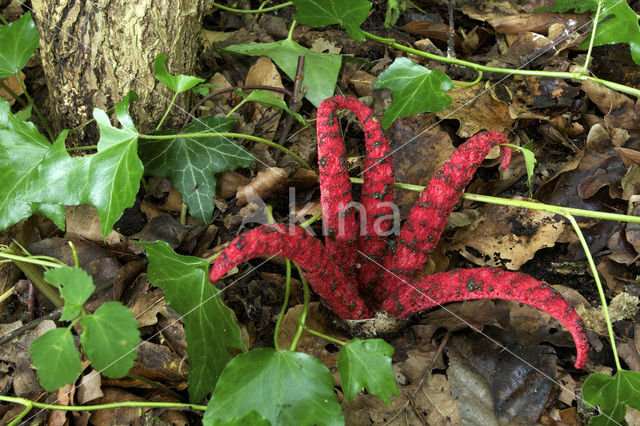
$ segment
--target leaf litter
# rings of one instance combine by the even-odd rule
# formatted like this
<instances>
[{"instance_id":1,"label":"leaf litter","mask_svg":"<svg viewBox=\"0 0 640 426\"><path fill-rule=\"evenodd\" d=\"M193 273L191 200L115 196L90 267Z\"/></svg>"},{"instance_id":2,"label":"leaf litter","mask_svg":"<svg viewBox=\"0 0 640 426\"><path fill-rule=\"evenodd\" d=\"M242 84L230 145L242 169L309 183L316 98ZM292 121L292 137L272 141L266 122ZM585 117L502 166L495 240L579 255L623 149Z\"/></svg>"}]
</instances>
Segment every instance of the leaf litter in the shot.
<instances>
[{"instance_id":1,"label":"leaf litter","mask_svg":"<svg viewBox=\"0 0 640 426\"><path fill-rule=\"evenodd\" d=\"M595 210L635 212L638 177L631 163L638 162L637 102L622 94L586 83L579 88L561 81L542 81L532 78L512 77L483 93L475 109L463 108L449 116L448 109L436 114L441 122L426 114L397 120L387 133L393 148L413 140L393 156L397 181L424 185L462 140L481 130L503 130L533 139L539 164L533 179L534 197L544 202ZM470 412L485 413L488 420L501 421L505 412L527 405L526 420L577 418L580 409L570 397L556 398L548 381L515 383L512 389L492 380L512 377L513 360L490 345L482 335L464 332L470 322L551 375L573 380L579 389L585 375L569 370L569 340L554 321L540 312L509 301L468 301L449 306L466 324L442 310L431 311L388 341L397 349L393 359L401 396L392 398L390 408L371 395L361 394L348 403L340 398L348 424L460 423ZM140 273L126 282L127 291L110 290L118 271L140 255L121 242L140 231L180 248L182 254L192 254L198 246L199 256L209 257L240 233L240 200L232 189L227 210L218 209L214 200L186 223L191 235L178 226L152 225L158 211L169 211L168 221L178 225L176 207L168 208L172 185L144 198L148 208L140 214L145 225L131 233L116 224L119 236L103 241L93 212L79 211L90 219L68 222L68 234L46 232L46 225L40 224L32 254L47 253L60 257L69 239L83 238L96 244L77 246L83 265L106 290L94 307L108 300L122 300L136 312L150 336L177 316L170 306L155 302L158 294ZM564 223L550 216L464 202L473 223L447 233L442 251L452 267L466 267L470 261L479 266L491 266L493 261L514 271L551 249L558 262L543 264L556 278L547 282L575 288L586 295L575 305L587 323L591 342L605 335L601 318L591 318L587 312L599 312L593 293L580 287L587 275L584 265L571 275L553 271L561 263L579 263L575 240L562 231ZM628 365L637 371L640 344L634 298L640 293L637 278L638 240L636 226L626 223L610 229L595 221L582 220L582 226L613 300L628 298L617 324L632 331L621 337L620 354ZM513 66L539 49L532 35L551 33L550 26L559 22L567 29L571 19L585 19L577 14L534 15L508 2L488 2L488 11L469 5L460 6L457 25L470 29L469 22L482 22L493 34L468 51L469 59ZM255 274L223 293L236 317L251 338L245 341L264 345L270 337L283 296L282 269L277 263L265 266L270 278ZM156 363L140 363L138 374L185 392L185 331L180 321L147 346L144 359L154 359ZM273 206L277 219L287 218L292 201L296 209L319 200L317 186L296 187L295 199L289 201L281 183L264 183L259 177L279 166L293 179L295 168L271 151L264 154L268 168L258 163L236 171L244 178L238 188L260 181L266 189L258 194ZM218 65L218 81L273 85L278 78L287 86L295 75L287 64L284 71L267 64L261 73L250 63L227 55L227 67ZM385 108L382 94L371 90L371 82L381 73L351 62L342 64L343 90L364 97L382 121ZM90 399L97 403L138 399L159 400L159 395L135 380L102 382L103 396ZM332 44L342 48L342 54L354 53L353 43L340 44L341 30L300 28L296 30L302 45L285 46L292 51ZM241 125L267 135L277 134L281 113L257 106L237 113ZM21 356L3 358L0 377L17 394L31 396L41 391L37 382L17 390L16 379L29 372ZM307 129L294 126L286 145L312 164L315 153L315 136ZM492 193L500 184L498 173L487 161L470 188ZM322 360L335 354L325 341L305 333L300 349ZM26 299L16 297L4 306L3 326L23 317L29 322ZM337 336L343 333L332 325L325 310L316 304L311 312L310 327ZM361 158L363 132L355 125L346 134L347 156ZM548 66L564 70L573 59L568 45L543 58ZM116 413L91 414L90 422L132 421L138 414L123 408ZM218 110L228 112L240 100L231 95L205 103L202 115ZM306 93L310 103L303 104L302 113L309 119L323 94L333 95L333 86ZM606 343L593 346L591 372L606 364ZM451 91L452 108L472 98L478 87ZM219 229L205 245L197 245L204 237L206 228L198 227L196 221L214 223ZM295 323L297 300L287 317L280 337L287 336ZM396 190L405 213L415 202L416 195ZM250 30L236 26L231 36L257 38ZM528 195L521 181L505 190L524 196ZM211 200L218 189L210 185L206 196ZM24 336L33 339L40 332L38 327ZM168 230L172 235L153 233L153 228ZM9 279L2 282L5 290L15 283ZM354 163L352 177L364 166ZM478 391L474 400L463 392ZM499 41L503 39L506 49L501 55ZM101 206L97 206L101 215L111 222ZM255 154L260 145L247 146ZM529 392L548 386L534 396ZM58 203L54 196L40 197ZM314 79L313 71L303 75ZM317 62L324 56L313 54ZM443 329L452 334L445 339ZM233 343L240 347L239 335Z\"/></svg>"}]
</instances>

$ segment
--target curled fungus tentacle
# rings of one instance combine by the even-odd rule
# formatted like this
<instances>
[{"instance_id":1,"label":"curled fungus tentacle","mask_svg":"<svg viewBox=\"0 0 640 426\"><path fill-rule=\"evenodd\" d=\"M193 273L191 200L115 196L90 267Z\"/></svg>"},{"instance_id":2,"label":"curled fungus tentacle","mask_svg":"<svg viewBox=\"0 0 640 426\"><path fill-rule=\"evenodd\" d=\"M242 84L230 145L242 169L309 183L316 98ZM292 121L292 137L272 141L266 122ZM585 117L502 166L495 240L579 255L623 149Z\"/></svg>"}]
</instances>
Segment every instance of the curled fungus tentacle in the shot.
<instances>
[{"instance_id":1,"label":"curled fungus tentacle","mask_svg":"<svg viewBox=\"0 0 640 426\"><path fill-rule=\"evenodd\" d=\"M383 310L402 319L447 302L480 299L497 299L514 300L537 308L549 314L563 324L573 336L577 350L576 367L581 368L587 360L588 343L581 320L571 305L548 285L524 274L488 268L464 269L417 278L440 238L449 215L478 167L493 146L508 141L501 132L478 133L459 147L448 162L435 174L412 210L391 250L380 235L390 229L391 221L377 220L392 213L393 166L389 154L389 145L370 109L355 99L337 96L326 100L319 106L317 124L321 198L325 235L324 245L300 227L280 225L263 225L235 238L215 261L210 274L211 281L215 281L236 265L262 255L284 256L298 263L315 291L340 318L347 319L366 319ZM363 124L366 138L366 152L362 203L365 217L358 217L354 208L345 156L345 149L336 114L336 109L350 109ZM506 169L510 160L510 150L501 145L501 165ZM364 222L362 229L357 223L358 218Z\"/></svg>"}]
</instances>

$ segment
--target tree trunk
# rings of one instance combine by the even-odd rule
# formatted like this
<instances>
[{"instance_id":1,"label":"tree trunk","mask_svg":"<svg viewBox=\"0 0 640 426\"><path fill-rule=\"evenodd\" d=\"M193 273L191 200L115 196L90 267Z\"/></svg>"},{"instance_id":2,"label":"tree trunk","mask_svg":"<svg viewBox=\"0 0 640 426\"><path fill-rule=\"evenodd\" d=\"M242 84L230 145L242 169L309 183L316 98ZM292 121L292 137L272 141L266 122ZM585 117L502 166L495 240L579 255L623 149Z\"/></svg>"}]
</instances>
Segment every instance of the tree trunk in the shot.
<instances>
[{"instance_id":1,"label":"tree trunk","mask_svg":"<svg viewBox=\"0 0 640 426\"><path fill-rule=\"evenodd\" d=\"M196 57L204 0L95 0L33 0L34 17L39 30L42 62L49 89L48 119L56 131L74 128L92 117L93 108L109 109L130 90L136 91L141 98L131 106L132 115L139 132L150 132L155 128L171 100L172 92L156 80L153 74L153 62L157 52L169 56L168 66L171 73L192 75ZM91 145L97 142L98 129L93 123L71 134L68 145ZM176 104L166 122L168 126L175 126L188 110L189 92L178 96Z\"/></svg>"}]
</instances>

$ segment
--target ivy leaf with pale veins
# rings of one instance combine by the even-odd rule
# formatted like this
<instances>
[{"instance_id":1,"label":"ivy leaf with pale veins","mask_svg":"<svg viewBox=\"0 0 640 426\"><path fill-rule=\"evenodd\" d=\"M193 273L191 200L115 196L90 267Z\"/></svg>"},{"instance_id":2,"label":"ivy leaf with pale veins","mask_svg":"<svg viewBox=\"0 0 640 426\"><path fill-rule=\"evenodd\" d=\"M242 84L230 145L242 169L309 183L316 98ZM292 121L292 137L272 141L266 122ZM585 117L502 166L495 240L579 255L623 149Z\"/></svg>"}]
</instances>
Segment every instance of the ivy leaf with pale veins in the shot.
<instances>
[{"instance_id":1,"label":"ivy leaf with pale veins","mask_svg":"<svg viewBox=\"0 0 640 426\"><path fill-rule=\"evenodd\" d=\"M0 26L0 60L0 79L15 74L21 70L39 46L39 34L29 11L18 20L7 25Z\"/></svg>"},{"instance_id":2,"label":"ivy leaf with pale veins","mask_svg":"<svg viewBox=\"0 0 640 426\"><path fill-rule=\"evenodd\" d=\"M69 321L73 319L82 312L83 305L91 295L95 288L91 276L79 267L73 267L65 266L63 267L49 270L44 273L45 280L59 289L61 297L64 299L64 309L60 319L62 321Z\"/></svg>"},{"instance_id":3,"label":"ivy leaf with pale veins","mask_svg":"<svg viewBox=\"0 0 640 426\"><path fill-rule=\"evenodd\" d=\"M600 372L593 373L586 378L582 388L582 392L585 403L592 407L598 406L601 413L590 420L589 424L600 425L612 425L621 424L624 420L627 406L631 407L637 410L640 409L640 373L634 371L620 370L612 377Z\"/></svg>"},{"instance_id":4,"label":"ivy leaf with pale veins","mask_svg":"<svg viewBox=\"0 0 640 426\"><path fill-rule=\"evenodd\" d=\"M51 205L28 201L24 197L32 180L35 178L37 170L44 156L48 153L52 146L44 136L40 134L33 123L23 121L10 112L10 107L7 101L0 97L0 183L0 229L4 229L30 216L38 210L51 219L59 228L64 229L65 223L65 210L63 205ZM64 134L59 137L64 145Z\"/></svg>"},{"instance_id":5,"label":"ivy leaf with pale veins","mask_svg":"<svg viewBox=\"0 0 640 426\"><path fill-rule=\"evenodd\" d=\"M70 329L66 328L56 328L45 333L34 340L30 348L30 352L33 362L37 369L37 375L43 388L49 392L74 382L83 370L80 358Z\"/></svg>"},{"instance_id":6,"label":"ivy leaf with pale veins","mask_svg":"<svg viewBox=\"0 0 640 426\"><path fill-rule=\"evenodd\" d=\"M134 204L143 172L143 166L137 154L138 142L138 135L128 112L128 104L121 102L116 107L116 112L122 128L112 126L106 113L99 109L95 109L93 114L100 130L100 139L97 147L98 153L81 157L70 157L64 148L63 142L56 142L55 146L44 157L38 169L36 178L31 180L29 192L25 196L26 200L54 204L69 205L92 204L99 212L102 234L106 237L122 214L125 208L130 207Z\"/></svg>"},{"instance_id":7,"label":"ivy leaf with pale veins","mask_svg":"<svg viewBox=\"0 0 640 426\"><path fill-rule=\"evenodd\" d=\"M379 75L374 84L374 89L387 88L391 89L393 96L393 101L390 107L385 111L382 122L383 129L387 129L397 118L409 116L425 112L439 112L451 104L452 100L445 92L453 89L453 83L447 75L438 70L431 70L416 64L404 57L398 57L386 70Z\"/></svg>"},{"instance_id":8,"label":"ivy leaf with pale veins","mask_svg":"<svg viewBox=\"0 0 640 426\"><path fill-rule=\"evenodd\" d=\"M229 363L221 375L203 418L203 425L212 425L243 417L254 410L274 425L290 424L309 425L344 425L344 419L340 405L337 400L333 388L334 381L330 372L317 358L303 353L290 351L276 351L270 348L258 348L237 356Z\"/></svg>"},{"instance_id":9,"label":"ivy leaf with pale veins","mask_svg":"<svg viewBox=\"0 0 640 426\"><path fill-rule=\"evenodd\" d=\"M166 134L176 134L176 138L168 140L143 140L140 144L140 153L147 174L165 177L171 180L182 196L183 201L189 208L189 213L204 225L212 219L214 207L213 199L216 189L216 178L213 174L248 166L253 162L254 158L250 153L237 143L225 137L182 137L175 131ZM235 120L231 118L216 116L206 116L191 122L184 130L184 134L203 133L230 132Z\"/></svg>"},{"instance_id":10,"label":"ivy leaf with pale veins","mask_svg":"<svg viewBox=\"0 0 640 426\"><path fill-rule=\"evenodd\" d=\"M220 297L219 292L208 279L208 263L204 260L196 257L177 255L166 242L137 243L145 248L149 260L148 279L152 284L161 288L169 305L183 316L190 370L188 378L189 397L192 402L199 402L213 390L220 375L230 358L227 347L245 349L241 336L241 332L230 309L225 306Z\"/></svg>"},{"instance_id":11,"label":"ivy leaf with pale veins","mask_svg":"<svg viewBox=\"0 0 640 426\"><path fill-rule=\"evenodd\" d=\"M338 355L337 364L344 394L347 402L364 389L369 393L375 395L388 405L390 405L390 395L400 395L395 380L391 360L394 351L393 347L381 339L362 340L355 338L342 347Z\"/></svg>"},{"instance_id":12,"label":"ivy leaf with pale veins","mask_svg":"<svg viewBox=\"0 0 640 426\"><path fill-rule=\"evenodd\" d=\"M370 2L365 0L292 0L297 10L293 18L301 23L309 25L316 28L334 24L339 24L344 27L349 34L351 38L357 41L365 41L365 36L360 26L366 19L372 6Z\"/></svg>"},{"instance_id":13,"label":"ivy leaf with pale veins","mask_svg":"<svg viewBox=\"0 0 640 426\"><path fill-rule=\"evenodd\" d=\"M305 56L303 75L303 87L306 86L306 97L316 108L324 100L333 95L342 61L341 55L323 53L304 48L289 38L273 43L253 43L229 46L224 50L240 54L252 56L266 56L273 60L279 68L283 70L290 79L295 80L297 68L298 56Z\"/></svg>"},{"instance_id":14,"label":"ivy leaf with pale veins","mask_svg":"<svg viewBox=\"0 0 640 426\"><path fill-rule=\"evenodd\" d=\"M107 377L114 378L124 377L130 370L137 355L136 348L140 343L140 334L138 328L138 324L133 315L125 306L118 302L105 302L93 314L82 317L81 322L83 329L80 339L84 351L91 362L93 367Z\"/></svg>"}]
</instances>

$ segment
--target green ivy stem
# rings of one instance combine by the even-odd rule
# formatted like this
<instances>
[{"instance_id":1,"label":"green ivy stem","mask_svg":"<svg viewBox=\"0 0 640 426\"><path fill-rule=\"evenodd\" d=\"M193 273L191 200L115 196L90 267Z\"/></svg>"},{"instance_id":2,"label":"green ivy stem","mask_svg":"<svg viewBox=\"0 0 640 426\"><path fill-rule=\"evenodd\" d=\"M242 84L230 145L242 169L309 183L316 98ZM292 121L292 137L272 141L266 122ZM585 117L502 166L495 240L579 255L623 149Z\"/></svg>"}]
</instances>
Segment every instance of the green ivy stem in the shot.
<instances>
[{"instance_id":1,"label":"green ivy stem","mask_svg":"<svg viewBox=\"0 0 640 426\"><path fill-rule=\"evenodd\" d=\"M73 256L74 260L75 267L78 268L80 267L79 262L77 251L73 242L72 241L68 241L68 245L69 245L72 251Z\"/></svg>"},{"instance_id":2,"label":"green ivy stem","mask_svg":"<svg viewBox=\"0 0 640 426\"><path fill-rule=\"evenodd\" d=\"M287 40L292 40L294 28L295 28L297 21L294 19L292 22L288 33Z\"/></svg>"},{"instance_id":3,"label":"green ivy stem","mask_svg":"<svg viewBox=\"0 0 640 426\"><path fill-rule=\"evenodd\" d=\"M320 211L304 222L300 224L300 227L305 228L311 225L320 218L322 217L322 212Z\"/></svg>"},{"instance_id":4,"label":"green ivy stem","mask_svg":"<svg viewBox=\"0 0 640 426\"><path fill-rule=\"evenodd\" d=\"M582 73L541 71L537 70L530 70L503 68L492 67L462 60L440 56L405 46L398 43L393 39L380 37L367 32L363 31L365 36L369 39L396 49L441 62L462 66L473 69L477 71L492 72L502 74L536 76L550 78L557 78L580 81L591 80L610 88L640 98L640 89L637 89L609 81L589 76L582 75Z\"/></svg>"},{"instance_id":5,"label":"green ivy stem","mask_svg":"<svg viewBox=\"0 0 640 426\"><path fill-rule=\"evenodd\" d=\"M285 294L283 304L276 323L274 333L274 347L276 351L279 351L279 345L278 341L279 331L282 321L289 303L290 294L291 274L291 262L289 259L285 259L286 268L285 283ZM275 220L273 216L273 209L271 205L267 205L265 208L265 212L267 216L268 222L270 224L274 224Z\"/></svg>"},{"instance_id":6,"label":"green ivy stem","mask_svg":"<svg viewBox=\"0 0 640 426\"><path fill-rule=\"evenodd\" d=\"M587 243L579 226L574 217L569 213L564 213L563 216L568 219L578 237L584 251L597 287L602 306L602 310L605 320L611 344L611 347L617 370L618 371L622 370L615 342L615 337L604 291L596 266Z\"/></svg>"},{"instance_id":7,"label":"green ivy stem","mask_svg":"<svg viewBox=\"0 0 640 426\"><path fill-rule=\"evenodd\" d=\"M478 75L477 76L473 81L469 82L457 81L453 80L453 84L460 87L470 87L475 85L481 81L483 75L482 71L478 70L476 70Z\"/></svg>"},{"instance_id":8,"label":"green ivy stem","mask_svg":"<svg viewBox=\"0 0 640 426\"><path fill-rule=\"evenodd\" d=\"M288 259L286 259L286 265L285 294L282 307L280 312L275 326L274 335L274 347L276 351L280 351L278 341L279 331L281 324L288 306L290 297L291 275L291 261Z\"/></svg>"},{"instance_id":9,"label":"green ivy stem","mask_svg":"<svg viewBox=\"0 0 640 426\"><path fill-rule=\"evenodd\" d=\"M14 261L18 261L23 263L27 263L39 265L44 267L48 267L57 268L64 266L63 264L45 260L39 258L35 256L24 256L13 253L13 251L0 251L0 257L2 257Z\"/></svg>"},{"instance_id":10,"label":"green ivy stem","mask_svg":"<svg viewBox=\"0 0 640 426\"><path fill-rule=\"evenodd\" d=\"M184 201L181 205L180 218L179 220L182 225L185 225L186 223L186 219L188 207Z\"/></svg>"},{"instance_id":11,"label":"green ivy stem","mask_svg":"<svg viewBox=\"0 0 640 426\"><path fill-rule=\"evenodd\" d=\"M596 211L592 211L574 208L564 207L535 202L502 198L477 194L463 193L462 198L466 200L494 204L544 211L560 215L569 214L576 216L633 223L640 223L640 216L636 216ZM396 188L419 192L424 190L425 186L402 183L394 183ZM363 178L350 177L351 183L363 184Z\"/></svg>"},{"instance_id":12,"label":"green ivy stem","mask_svg":"<svg viewBox=\"0 0 640 426\"><path fill-rule=\"evenodd\" d=\"M0 296L0 304L1 304L11 296L15 287L15 285L13 286L2 294Z\"/></svg>"},{"instance_id":13,"label":"green ivy stem","mask_svg":"<svg viewBox=\"0 0 640 426\"><path fill-rule=\"evenodd\" d=\"M247 14L256 13L263 13L272 11L276 10L293 5L293 2L289 1L284 3L266 8L253 9L253 10L249 9L249 10L238 9L216 3L216 2L209 3L214 7L230 12L235 13Z\"/></svg>"},{"instance_id":14,"label":"green ivy stem","mask_svg":"<svg viewBox=\"0 0 640 426\"><path fill-rule=\"evenodd\" d=\"M17 72L15 75L20 86L32 107L34 111L38 117L42 125L45 129L51 141L55 139L52 131L47 121L42 114L32 98L31 97L28 92L25 85L19 77Z\"/></svg>"},{"instance_id":15,"label":"green ivy stem","mask_svg":"<svg viewBox=\"0 0 640 426\"><path fill-rule=\"evenodd\" d=\"M21 106L25 107L29 104L26 102L9 87L5 84L4 79L0 79L0 88L1 88L7 92L10 96L18 102ZM18 73L14 75L18 78Z\"/></svg>"},{"instance_id":16,"label":"green ivy stem","mask_svg":"<svg viewBox=\"0 0 640 426\"><path fill-rule=\"evenodd\" d=\"M163 123L168 115L174 104L178 94L178 92L174 92L174 94L169 105L162 118L158 124L155 130L155 131L159 131Z\"/></svg>"},{"instance_id":17,"label":"green ivy stem","mask_svg":"<svg viewBox=\"0 0 640 426\"><path fill-rule=\"evenodd\" d=\"M0 14L0 20L4 25L8 25L9 24L7 20L6 20L2 14Z\"/></svg>"},{"instance_id":18,"label":"green ivy stem","mask_svg":"<svg viewBox=\"0 0 640 426\"><path fill-rule=\"evenodd\" d=\"M218 256L223 252L221 251L217 253L216 253L205 260L209 264L213 263Z\"/></svg>"},{"instance_id":19,"label":"green ivy stem","mask_svg":"<svg viewBox=\"0 0 640 426\"><path fill-rule=\"evenodd\" d=\"M294 152L281 145L266 139L251 135L237 133L223 132L218 133L214 132L212 133L187 133L168 135L156 135L138 134L139 139L164 140L175 139L176 137L187 138L221 137L245 139L261 143L276 149L290 156L303 167L307 169L311 169L308 163Z\"/></svg>"},{"instance_id":20,"label":"green ivy stem","mask_svg":"<svg viewBox=\"0 0 640 426\"><path fill-rule=\"evenodd\" d=\"M290 350L295 351L303 330L305 326L306 319L308 312L310 297L310 291L308 283L305 278L298 264L295 263L296 268L301 279L303 287L303 308L300 314L299 319L298 327L295 335L291 343Z\"/></svg>"},{"instance_id":21,"label":"green ivy stem","mask_svg":"<svg viewBox=\"0 0 640 426\"><path fill-rule=\"evenodd\" d=\"M226 116L228 118L237 110L241 107L247 102L248 102L247 99L243 98L239 103L230 110Z\"/></svg>"},{"instance_id":22,"label":"green ivy stem","mask_svg":"<svg viewBox=\"0 0 640 426\"><path fill-rule=\"evenodd\" d=\"M29 400L25 400L25 402L20 404L25 406L24 410L10 422L9 421L8 426L10 426L17 425L19 421L27 415L32 409L34 405L34 402ZM9 397L0 396L0 401L1 401L5 398L11 398Z\"/></svg>"},{"instance_id":23,"label":"green ivy stem","mask_svg":"<svg viewBox=\"0 0 640 426\"><path fill-rule=\"evenodd\" d=\"M303 329L309 333L325 339L342 346L346 345L347 343L340 340L327 335L311 329L307 327L307 326L303 324L302 327L305 328Z\"/></svg>"},{"instance_id":24,"label":"green ivy stem","mask_svg":"<svg viewBox=\"0 0 640 426\"><path fill-rule=\"evenodd\" d=\"M8 425L16 424L21 419L34 407L39 408L60 411L95 411L107 409L122 408L157 408L180 409L191 409L201 411L205 411L207 407L203 405L184 403L162 402L149 402L125 401L121 402L104 404L81 406L70 406L41 403L18 397L13 397L0 395L0 401L22 405L26 407L24 411Z\"/></svg>"},{"instance_id":25,"label":"green ivy stem","mask_svg":"<svg viewBox=\"0 0 640 426\"><path fill-rule=\"evenodd\" d=\"M30 279L34 286L40 290L44 296L54 304L58 308L63 306L64 302L61 298L57 289L45 281L42 273L34 265L57 268L64 266L63 262L56 263L33 256L24 256L20 254L16 245L4 248L0 252L0 257L12 260L17 267Z\"/></svg>"},{"instance_id":26,"label":"green ivy stem","mask_svg":"<svg viewBox=\"0 0 640 426\"><path fill-rule=\"evenodd\" d=\"M603 5L603 1L598 1L597 9L593 21L593 27L591 31L591 35L589 45L587 51L586 57L583 68L580 72L580 75L584 75L587 71L589 66L590 61L597 27L601 10Z\"/></svg>"}]
</instances>

